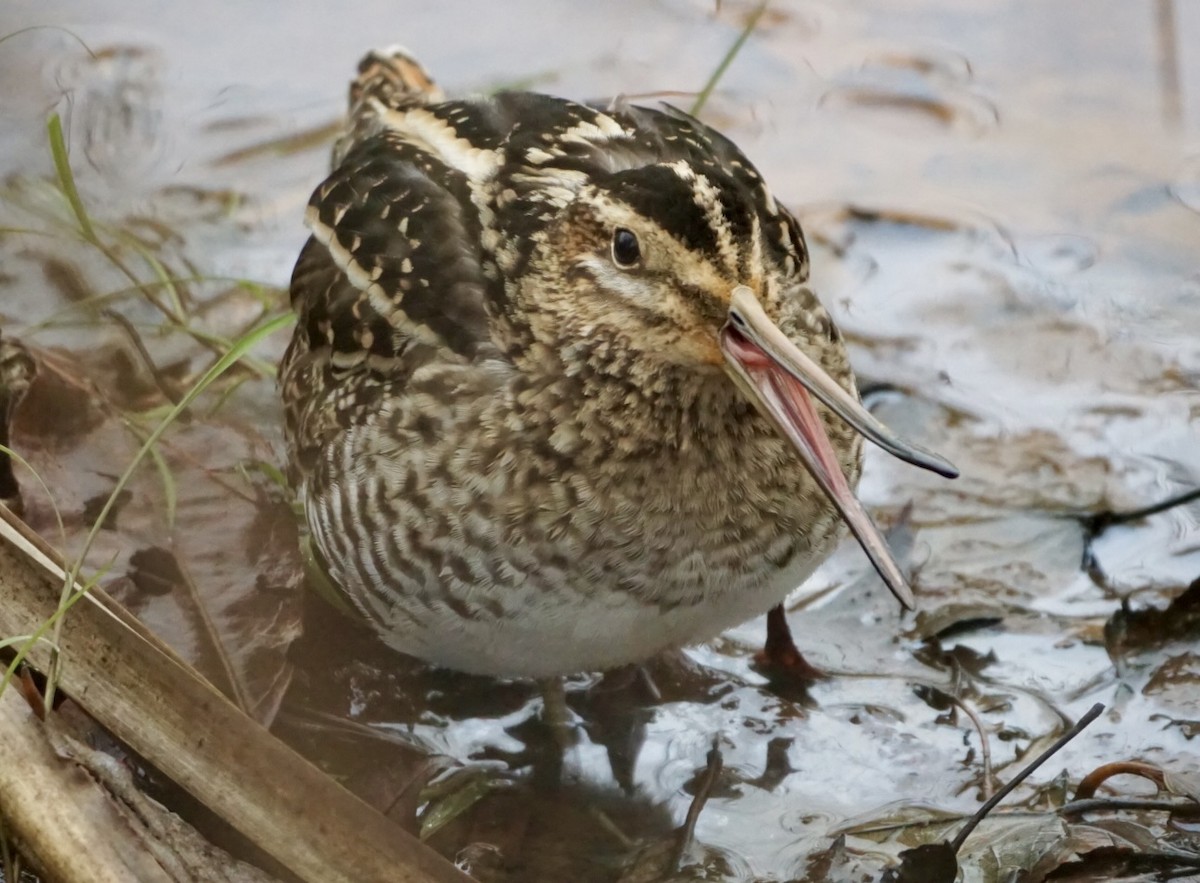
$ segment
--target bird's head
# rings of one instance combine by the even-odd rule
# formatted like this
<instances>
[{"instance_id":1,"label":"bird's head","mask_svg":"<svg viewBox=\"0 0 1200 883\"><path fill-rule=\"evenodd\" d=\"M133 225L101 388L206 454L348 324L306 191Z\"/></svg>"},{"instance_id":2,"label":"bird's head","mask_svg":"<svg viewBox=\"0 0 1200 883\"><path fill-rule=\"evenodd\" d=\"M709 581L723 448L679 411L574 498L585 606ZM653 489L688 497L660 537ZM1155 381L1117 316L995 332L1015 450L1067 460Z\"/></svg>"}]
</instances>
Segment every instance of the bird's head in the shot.
<instances>
[{"instance_id":1,"label":"bird's head","mask_svg":"<svg viewBox=\"0 0 1200 883\"><path fill-rule=\"evenodd\" d=\"M599 342L635 355L639 363L712 374L712 383L731 383L792 443L804 464L845 519L889 587L906 607L913 607L913 597L879 533L855 497L845 472L855 431L901 458L949 477L958 474L948 461L898 438L860 404L843 339L829 315L808 286L808 253L798 222L774 200L748 162L728 171L715 163L675 160L590 175L562 204L553 220L542 228L534 262L548 275L532 317L557 339L590 348ZM823 421L819 410L833 413Z\"/></svg>"},{"instance_id":2,"label":"bird's head","mask_svg":"<svg viewBox=\"0 0 1200 883\"><path fill-rule=\"evenodd\" d=\"M590 176L544 231L539 257L552 288L563 293L559 300L543 295L538 306L551 314L561 338L613 337L650 360L718 372L727 364L719 335L728 318L733 291L741 285L749 289L769 315L845 384L853 384L845 350L827 313L805 284L808 273L807 251L798 225L784 210L749 188L744 175L736 177L713 167L698 169L681 159Z\"/></svg>"}]
</instances>

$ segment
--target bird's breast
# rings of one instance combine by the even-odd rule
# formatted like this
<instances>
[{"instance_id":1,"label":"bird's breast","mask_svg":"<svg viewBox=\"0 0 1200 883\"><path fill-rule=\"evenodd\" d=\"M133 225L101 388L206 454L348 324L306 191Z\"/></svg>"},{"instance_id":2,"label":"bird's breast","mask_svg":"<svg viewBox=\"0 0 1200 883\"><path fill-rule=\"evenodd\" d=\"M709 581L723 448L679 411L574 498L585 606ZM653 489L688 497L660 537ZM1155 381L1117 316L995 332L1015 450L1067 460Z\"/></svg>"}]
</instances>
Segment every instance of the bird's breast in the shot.
<instances>
[{"instance_id":1,"label":"bird's breast","mask_svg":"<svg viewBox=\"0 0 1200 883\"><path fill-rule=\"evenodd\" d=\"M306 510L332 579L397 648L451 666L490 673L539 674L518 664L506 647L536 639L546 650L546 672L600 668L645 657L657 649L706 639L779 603L831 550L839 529L837 514L792 451L753 410L734 406L717 421L707 404L700 408L663 405L648 412L630 399L618 413L596 414L602 396L519 384L497 387L462 368L449 369L431 386L411 385L368 421L343 433L308 479ZM549 650L561 638L558 657Z\"/></svg>"}]
</instances>

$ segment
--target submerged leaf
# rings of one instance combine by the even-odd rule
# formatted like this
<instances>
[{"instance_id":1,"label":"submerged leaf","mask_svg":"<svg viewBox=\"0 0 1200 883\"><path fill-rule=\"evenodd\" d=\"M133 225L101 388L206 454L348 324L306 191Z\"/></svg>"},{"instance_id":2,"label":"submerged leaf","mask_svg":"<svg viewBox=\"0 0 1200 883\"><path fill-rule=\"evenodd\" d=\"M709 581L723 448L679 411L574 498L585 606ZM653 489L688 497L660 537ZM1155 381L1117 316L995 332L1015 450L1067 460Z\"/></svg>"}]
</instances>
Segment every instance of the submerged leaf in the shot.
<instances>
[{"instance_id":1,"label":"submerged leaf","mask_svg":"<svg viewBox=\"0 0 1200 883\"><path fill-rule=\"evenodd\" d=\"M885 883L953 883L958 873L958 863L953 849L946 843L932 843L901 852L901 865L884 876Z\"/></svg>"},{"instance_id":2,"label":"submerged leaf","mask_svg":"<svg viewBox=\"0 0 1200 883\"><path fill-rule=\"evenodd\" d=\"M1107 622L1104 630L1106 647L1113 662L1120 662L1125 657L1164 648L1176 643L1194 645L1200 642L1200 579L1196 579L1164 609L1151 608L1140 610L1118 609Z\"/></svg>"}]
</instances>

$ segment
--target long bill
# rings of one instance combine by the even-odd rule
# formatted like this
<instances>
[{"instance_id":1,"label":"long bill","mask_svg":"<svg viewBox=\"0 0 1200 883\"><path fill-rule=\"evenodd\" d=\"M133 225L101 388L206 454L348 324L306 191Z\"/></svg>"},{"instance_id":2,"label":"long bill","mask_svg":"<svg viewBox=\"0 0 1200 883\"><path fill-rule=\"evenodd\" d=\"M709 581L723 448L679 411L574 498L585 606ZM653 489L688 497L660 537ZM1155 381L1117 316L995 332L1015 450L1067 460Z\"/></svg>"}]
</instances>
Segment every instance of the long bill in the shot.
<instances>
[{"instance_id":1,"label":"long bill","mask_svg":"<svg viewBox=\"0 0 1200 883\"><path fill-rule=\"evenodd\" d=\"M733 291L727 322L720 335L720 344L731 377L795 446L808 470L841 514L883 580L904 607L911 610L916 602L883 537L852 492L811 398L815 396L859 433L901 459L951 478L959 474L953 465L938 455L902 439L876 419L817 364L790 341L769 318L750 289L740 285Z\"/></svg>"}]
</instances>

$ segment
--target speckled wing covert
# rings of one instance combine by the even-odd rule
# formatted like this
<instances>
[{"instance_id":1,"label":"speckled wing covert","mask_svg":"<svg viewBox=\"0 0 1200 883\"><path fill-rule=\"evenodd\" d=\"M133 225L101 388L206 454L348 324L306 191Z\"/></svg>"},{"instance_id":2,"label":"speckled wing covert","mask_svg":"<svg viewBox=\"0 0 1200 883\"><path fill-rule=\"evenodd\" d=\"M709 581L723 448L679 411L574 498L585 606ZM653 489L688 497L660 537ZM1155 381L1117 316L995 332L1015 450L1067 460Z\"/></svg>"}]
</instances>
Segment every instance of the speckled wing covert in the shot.
<instances>
[{"instance_id":1,"label":"speckled wing covert","mask_svg":"<svg viewBox=\"0 0 1200 883\"><path fill-rule=\"evenodd\" d=\"M293 466L305 472L329 434L357 422L419 365L434 357L470 360L487 340L486 289L494 283L484 277L480 246L480 214L472 202L467 173L444 162L423 138L398 132L384 123L385 116L396 119L442 97L422 67L401 50L367 55L350 90L352 114L348 131L334 149L334 172L314 191L305 217L313 233L295 264L290 295L299 326L282 364L281 381Z\"/></svg>"}]
</instances>

